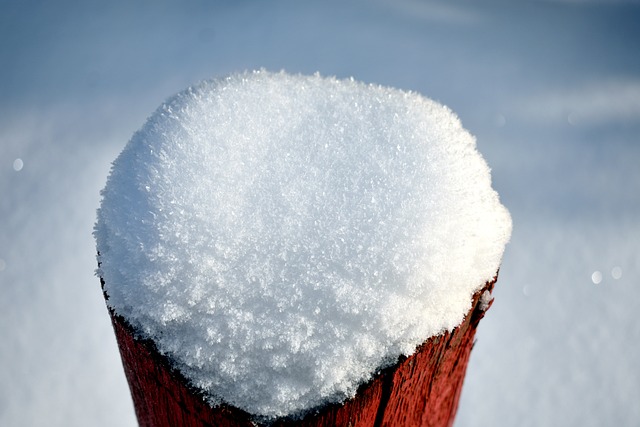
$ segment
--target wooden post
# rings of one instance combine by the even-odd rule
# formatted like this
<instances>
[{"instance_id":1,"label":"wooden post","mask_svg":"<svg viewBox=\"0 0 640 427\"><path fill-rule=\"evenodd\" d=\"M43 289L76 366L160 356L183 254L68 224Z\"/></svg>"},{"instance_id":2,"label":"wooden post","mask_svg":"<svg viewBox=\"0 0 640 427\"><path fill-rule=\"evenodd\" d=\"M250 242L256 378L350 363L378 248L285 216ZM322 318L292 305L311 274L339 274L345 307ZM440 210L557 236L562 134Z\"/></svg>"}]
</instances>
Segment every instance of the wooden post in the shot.
<instances>
[{"instance_id":1,"label":"wooden post","mask_svg":"<svg viewBox=\"0 0 640 427\"><path fill-rule=\"evenodd\" d=\"M272 425L314 427L337 426L452 426L457 408L469 357L473 346L476 329L490 303L481 302L481 295L487 290L491 292L496 282L495 278L473 296L472 307L461 324L452 332L430 338L410 357L403 357L393 366L383 370L370 382L360 387L356 397L341 404L332 404L318 409L301 420L279 419ZM139 423L142 427L179 426L189 427L220 426L257 426L249 414L235 407L224 405L213 408L205 401L200 393L189 386L185 378L171 366L168 360L158 352L153 342L137 338L134 330L122 317L110 311L112 321Z\"/></svg>"}]
</instances>

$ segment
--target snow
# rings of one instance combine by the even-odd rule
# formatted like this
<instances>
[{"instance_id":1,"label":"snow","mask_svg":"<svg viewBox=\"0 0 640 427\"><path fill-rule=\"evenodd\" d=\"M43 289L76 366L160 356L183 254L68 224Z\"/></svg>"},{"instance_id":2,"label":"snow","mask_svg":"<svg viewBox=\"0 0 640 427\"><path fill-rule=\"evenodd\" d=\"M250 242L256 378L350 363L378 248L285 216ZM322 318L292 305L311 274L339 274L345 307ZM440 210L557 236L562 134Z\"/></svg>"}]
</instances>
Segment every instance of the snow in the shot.
<instances>
[{"instance_id":1,"label":"snow","mask_svg":"<svg viewBox=\"0 0 640 427\"><path fill-rule=\"evenodd\" d=\"M4 1L0 7L0 254L0 426L136 426L132 403L95 270L95 242L91 233L109 165L148 116L168 95L206 78L259 67L308 74L338 75L421 92L451 107L477 140L478 148L492 168L493 185L513 217L514 233L504 255L492 305L480 324L465 381L455 426L566 426L639 425L640 415L640 323L637 319L640 269L640 196L640 121L622 87L636 88L640 80L640 57L637 53L639 6L628 2L418 2L413 0L228 2L119 2L26 2ZM602 273L602 282L595 286L590 277L596 270ZM25 163L20 173L12 167L18 157ZM574 108L576 122L572 126L567 119ZM622 275L616 279L611 273L618 266Z\"/></svg>"},{"instance_id":2,"label":"snow","mask_svg":"<svg viewBox=\"0 0 640 427\"><path fill-rule=\"evenodd\" d=\"M491 186L489 169L476 149L474 140L448 108L417 94L353 81L260 70L206 82L182 92L164 103L135 135L115 161L103 195L95 231L100 269L111 308L156 342L193 384L205 391L213 402L223 400L255 415L270 417L296 415L321 405L354 396L357 388L382 368L411 353L428 338L456 327L470 308L472 294L496 275L511 231L511 218Z\"/></svg>"},{"instance_id":3,"label":"snow","mask_svg":"<svg viewBox=\"0 0 640 427\"><path fill-rule=\"evenodd\" d=\"M478 306L481 311L487 311L490 307L491 303L492 303L494 298L489 290L486 290L481 294L479 302L479 306Z\"/></svg>"}]
</instances>

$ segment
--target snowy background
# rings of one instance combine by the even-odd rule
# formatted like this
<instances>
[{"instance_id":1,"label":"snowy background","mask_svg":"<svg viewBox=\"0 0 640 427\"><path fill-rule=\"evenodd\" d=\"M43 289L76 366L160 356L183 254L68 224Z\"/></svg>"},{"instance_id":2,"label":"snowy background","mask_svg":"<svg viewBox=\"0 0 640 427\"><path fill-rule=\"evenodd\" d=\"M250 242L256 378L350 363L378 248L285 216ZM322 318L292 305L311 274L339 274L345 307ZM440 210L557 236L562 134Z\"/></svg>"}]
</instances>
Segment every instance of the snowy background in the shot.
<instances>
[{"instance_id":1,"label":"snowy background","mask_svg":"<svg viewBox=\"0 0 640 427\"><path fill-rule=\"evenodd\" d=\"M97 278L93 276L95 244L91 235L100 193L112 161L132 135L166 97L202 79L255 68L346 77L420 92L451 107L478 139L478 145L493 170L494 185L514 218L514 234L506 252L492 308L481 324L457 418L456 426L634 426L640 424L640 323L636 315L640 294L640 23L640 3L535 1L431 2L409 0L367 1L311 1L59 2L0 0L0 339L0 426L135 426L133 408Z\"/></svg>"}]
</instances>

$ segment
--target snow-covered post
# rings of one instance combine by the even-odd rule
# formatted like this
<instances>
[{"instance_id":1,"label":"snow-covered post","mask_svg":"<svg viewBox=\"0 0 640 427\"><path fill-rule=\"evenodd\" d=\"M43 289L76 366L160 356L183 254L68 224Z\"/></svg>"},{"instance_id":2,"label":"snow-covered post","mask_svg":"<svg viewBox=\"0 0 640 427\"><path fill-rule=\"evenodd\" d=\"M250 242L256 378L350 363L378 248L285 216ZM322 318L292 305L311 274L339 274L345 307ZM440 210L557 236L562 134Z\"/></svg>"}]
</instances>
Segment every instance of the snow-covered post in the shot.
<instances>
[{"instance_id":1,"label":"snow-covered post","mask_svg":"<svg viewBox=\"0 0 640 427\"><path fill-rule=\"evenodd\" d=\"M489 168L476 150L475 141L449 109L417 94L345 80L259 71L202 83L171 98L156 111L114 162L103 196L95 230L100 276L140 424L145 426L336 425L418 425L443 426L452 424L477 324L490 304L497 271L511 231L510 216L491 187Z\"/></svg>"}]
</instances>

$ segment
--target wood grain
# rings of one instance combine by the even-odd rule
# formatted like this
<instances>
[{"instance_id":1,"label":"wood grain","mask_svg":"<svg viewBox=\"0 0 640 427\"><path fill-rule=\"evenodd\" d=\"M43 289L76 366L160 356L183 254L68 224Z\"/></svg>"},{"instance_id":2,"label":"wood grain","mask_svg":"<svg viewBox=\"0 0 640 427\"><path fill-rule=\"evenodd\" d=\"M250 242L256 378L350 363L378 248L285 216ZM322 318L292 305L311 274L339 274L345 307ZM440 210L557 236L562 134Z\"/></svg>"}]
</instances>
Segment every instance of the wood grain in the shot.
<instances>
[{"instance_id":1,"label":"wood grain","mask_svg":"<svg viewBox=\"0 0 640 427\"><path fill-rule=\"evenodd\" d=\"M358 427L371 426L452 426L457 408L465 374L477 327L487 308L480 305L480 296L486 290L493 291L497 276L473 296L472 307L462 323L454 330L429 339L410 357L403 357L393 366L383 370L368 383L360 387L356 397L341 404L333 404L318 408L301 420L279 419L270 425L277 426L325 427L332 426ZM112 322L139 423L142 427L182 426L189 427L218 426L227 427L256 426L262 425L243 410L227 405L212 407L205 401L201 393L189 386L186 380L156 348L153 342L138 338L132 327L121 317L110 311Z\"/></svg>"}]
</instances>

